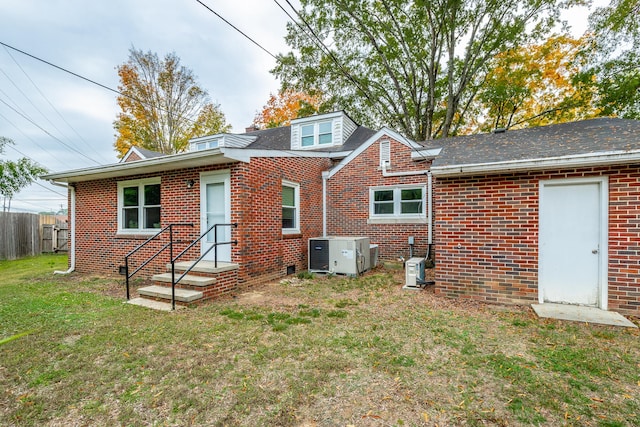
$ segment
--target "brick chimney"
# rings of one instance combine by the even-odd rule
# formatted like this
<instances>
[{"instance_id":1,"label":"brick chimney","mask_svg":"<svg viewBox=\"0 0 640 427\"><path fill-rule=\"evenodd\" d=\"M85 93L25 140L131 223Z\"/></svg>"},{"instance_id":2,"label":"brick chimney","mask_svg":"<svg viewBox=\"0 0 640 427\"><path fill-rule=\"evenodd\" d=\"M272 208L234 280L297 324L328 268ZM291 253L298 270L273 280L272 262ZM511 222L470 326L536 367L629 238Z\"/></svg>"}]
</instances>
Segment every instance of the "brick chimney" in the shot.
<instances>
[{"instance_id":1,"label":"brick chimney","mask_svg":"<svg viewBox=\"0 0 640 427\"><path fill-rule=\"evenodd\" d=\"M250 126L245 128L245 133L253 132L256 131L260 130L258 126L254 124L250 125Z\"/></svg>"}]
</instances>

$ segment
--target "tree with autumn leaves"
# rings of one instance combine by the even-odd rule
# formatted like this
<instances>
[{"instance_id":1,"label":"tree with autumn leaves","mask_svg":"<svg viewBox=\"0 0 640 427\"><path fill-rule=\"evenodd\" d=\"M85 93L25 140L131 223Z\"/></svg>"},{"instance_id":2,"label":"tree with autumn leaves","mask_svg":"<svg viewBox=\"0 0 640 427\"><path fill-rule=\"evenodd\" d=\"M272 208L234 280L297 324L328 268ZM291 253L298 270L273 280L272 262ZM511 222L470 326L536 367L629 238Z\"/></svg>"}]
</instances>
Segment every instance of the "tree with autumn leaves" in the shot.
<instances>
[{"instance_id":1,"label":"tree with autumn leaves","mask_svg":"<svg viewBox=\"0 0 640 427\"><path fill-rule=\"evenodd\" d=\"M256 114L252 124L261 129L266 128L272 128L289 125L292 119L308 116L321 111L322 103L322 99L321 95L317 93L311 94L290 89L283 89L277 94L271 94L267 103L260 112Z\"/></svg>"},{"instance_id":2,"label":"tree with autumn leaves","mask_svg":"<svg viewBox=\"0 0 640 427\"><path fill-rule=\"evenodd\" d=\"M131 147L135 146L167 154L177 153L185 151L191 138L229 131L231 126L226 123L224 115L218 106L210 102L207 91L198 85L194 73L189 69L181 65L179 57L175 53L167 54L161 61L157 54L131 48L127 62L117 67L118 74L120 78L118 104L122 110L114 122L116 133L116 140L114 146L120 157L124 156Z\"/></svg>"},{"instance_id":3,"label":"tree with autumn leaves","mask_svg":"<svg viewBox=\"0 0 640 427\"><path fill-rule=\"evenodd\" d=\"M553 35L540 44L531 44L499 53L490 62L488 72L475 100L470 106L465 125L459 131L463 134L484 132L499 128L507 129L529 127L579 120L595 117L601 112L595 105L596 93L593 86L582 84L574 78L582 70L581 53L588 43L586 38L575 39L565 35Z\"/></svg>"}]
</instances>

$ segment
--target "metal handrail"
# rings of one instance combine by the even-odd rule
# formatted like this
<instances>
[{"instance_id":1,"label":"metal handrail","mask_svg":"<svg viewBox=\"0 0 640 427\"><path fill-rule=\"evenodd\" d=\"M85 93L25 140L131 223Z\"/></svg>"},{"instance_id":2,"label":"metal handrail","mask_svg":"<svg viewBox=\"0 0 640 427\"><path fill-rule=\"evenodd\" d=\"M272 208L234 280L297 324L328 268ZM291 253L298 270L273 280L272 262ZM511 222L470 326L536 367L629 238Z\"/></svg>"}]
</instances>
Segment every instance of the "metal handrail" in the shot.
<instances>
[{"instance_id":1,"label":"metal handrail","mask_svg":"<svg viewBox=\"0 0 640 427\"><path fill-rule=\"evenodd\" d=\"M129 279L133 276L153 260L168 247L170 248L170 259L173 259L173 227L184 226L193 227L194 223L173 223L165 227L134 249L125 255L125 261L124 272L126 284L126 296L128 301L130 298L130 288ZM164 245L149 258L139 266L130 274L129 271L129 258L152 241L153 241L168 229L169 231L169 242Z\"/></svg>"},{"instance_id":2,"label":"metal handrail","mask_svg":"<svg viewBox=\"0 0 640 427\"><path fill-rule=\"evenodd\" d=\"M223 245L230 244L237 245L238 241L234 240L226 242L217 242L217 231L218 227L230 227L237 228L239 223L230 223L228 224L215 224L202 234L175 257L171 257L172 298L172 310L175 310L175 286L213 249L214 251L214 266L216 269L218 265L217 254L217 249L218 245ZM190 249L205 237L210 231L214 231L214 242L211 247L204 251L196 261L183 272L177 280L175 278L175 262Z\"/></svg>"}]
</instances>

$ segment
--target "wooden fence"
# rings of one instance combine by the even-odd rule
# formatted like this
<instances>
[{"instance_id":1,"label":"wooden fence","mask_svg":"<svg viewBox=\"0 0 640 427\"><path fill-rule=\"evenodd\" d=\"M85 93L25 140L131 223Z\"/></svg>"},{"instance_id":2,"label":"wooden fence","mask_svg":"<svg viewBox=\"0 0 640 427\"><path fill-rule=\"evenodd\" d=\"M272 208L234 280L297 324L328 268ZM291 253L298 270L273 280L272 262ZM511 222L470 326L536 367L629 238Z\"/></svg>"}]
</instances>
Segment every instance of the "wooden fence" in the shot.
<instances>
[{"instance_id":1,"label":"wooden fence","mask_svg":"<svg viewBox=\"0 0 640 427\"><path fill-rule=\"evenodd\" d=\"M56 252L60 250L66 251L68 247L68 234L67 225L63 218L54 216L25 213L0 213L0 260L12 260L27 256L33 256L43 252Z\"/></svg>"}]
</instances>

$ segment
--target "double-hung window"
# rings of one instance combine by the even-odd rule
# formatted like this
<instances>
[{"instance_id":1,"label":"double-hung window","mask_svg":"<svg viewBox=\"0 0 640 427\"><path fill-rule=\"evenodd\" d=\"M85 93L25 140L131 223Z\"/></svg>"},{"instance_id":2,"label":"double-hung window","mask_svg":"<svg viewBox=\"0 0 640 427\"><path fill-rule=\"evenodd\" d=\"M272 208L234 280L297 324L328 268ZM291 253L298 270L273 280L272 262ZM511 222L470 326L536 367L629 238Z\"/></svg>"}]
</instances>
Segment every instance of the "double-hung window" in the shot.
<instances>
[{"instance_id":1,"label":"double-hung window","mask_svg":"<svg viewBox=\"0 0 640 427\"><path fill-rule=\"evenodd\" d=\"M282 227L283 233L300 233L300 228L299 223L300 219L299 198L300 200L299 191L299 184L286 181L283 181L282 186Z\"/></svg>"},{"instance_id":2,"label":"double-hung window","mask_svg":"<svg viewBox=\"0 0 640 427\"><path fill-rule=\"evenodd\" d=\"M333 143L332 122L330 121L323 122L315 123L301 125L301 147L311 147L319 145L329 145Z\"/></svg>"},{"instance_id":3,"label":"double-hung window","mask_svg":"<svg viewBox=\"0 0 640 427\"><path fill-rule=\"evenodd\" d=\"M154 232L161 227L161 209L160 178L154 178L152 179L118 182L118 232Z\"/></svg>"},{"instance_id":4,"label":"double-hung window","mask_svg":"<svg viewBox=\"0 0 640 427\"><path fill-rule=\"evenodd\" d=\"M400 186L395 186L375 187L370 189L370 220L401 219L421 219L426 218L425 206L426 204L426 188L423 186L404 185Z\"/></svg>"}]
</instances>

